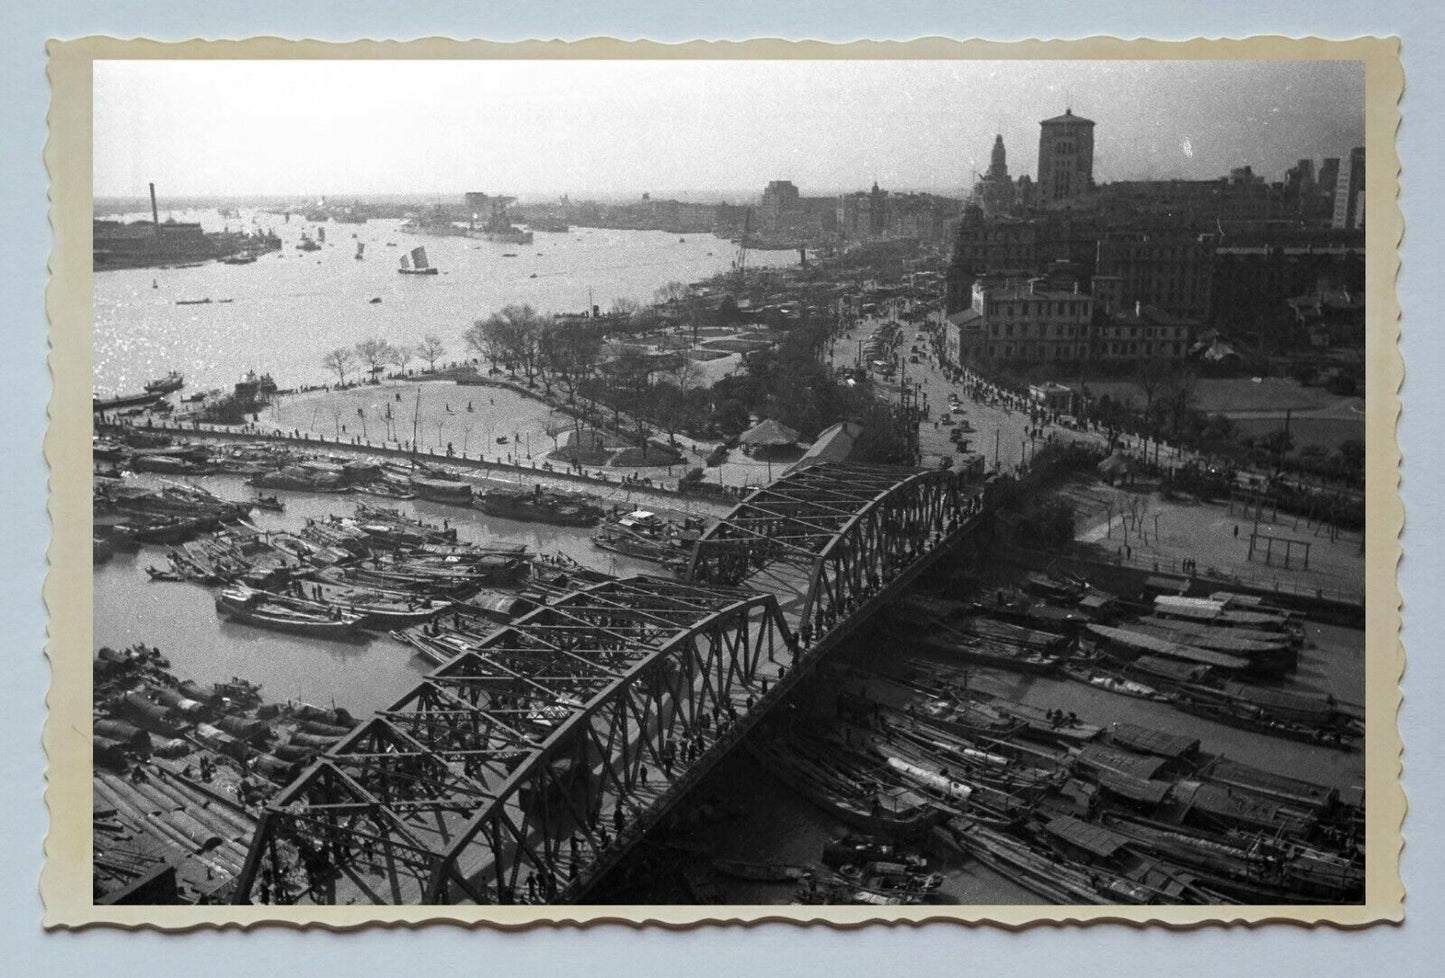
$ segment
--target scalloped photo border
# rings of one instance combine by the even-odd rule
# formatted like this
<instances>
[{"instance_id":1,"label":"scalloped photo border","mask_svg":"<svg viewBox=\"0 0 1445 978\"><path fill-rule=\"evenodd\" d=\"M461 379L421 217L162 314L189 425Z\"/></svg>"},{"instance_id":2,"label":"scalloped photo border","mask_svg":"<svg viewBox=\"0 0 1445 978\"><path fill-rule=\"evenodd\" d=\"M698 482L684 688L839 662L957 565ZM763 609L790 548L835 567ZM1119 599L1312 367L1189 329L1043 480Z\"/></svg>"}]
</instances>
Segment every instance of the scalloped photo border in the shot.
<instances>
[{"instance_id":1,"label":"scalloped photo border","mask_svg":"<svg viewBox=\"0 0 1445 978\"><path fill-rule=\"evenodd\" d=\"M274 38L173 42L95 36L47 44L52 99L44 158L50 177L50 214L54 240L46 299L53 387L46 440L52 533L44 598L50 616L47 649L52 675L43 740L48 759L46 801L51 819L40 886L46 928L74 929L94 925L173 931L275 925L343 930L375 925L449 924L507 930L607 924L677 928L781 922L851 928L874 924L952 923L1004 927L1112 923L1180 928L1277 923L1353 928L1403 920L1405 893L1400 871L1406 801L1401 783L1402 746L1397 723L1405 659L1400 637L1401 600L1396 577L1404 518L1396 428L1405 366L1398 349L1400 312L1395 289L1404 220L1398 204L1400 163L1395 144L1405 83L1398 38L1335 39L1259 37L1164 42L1098 37L1077 40L963 41L943 38L840 44L770 39L672 44L602 38L506 43L436 39L336 42ZM1351 60L1365 66L1367 172L1366 481L1366 896L1362 905L1111 907L962 905L894 907L666 906L349 906L312 908L264 906L97 906L91 900L92 718L91 390L92 384L92 63L110 59L327 59L1100 60Z\"/></svg>"}]
</instances>

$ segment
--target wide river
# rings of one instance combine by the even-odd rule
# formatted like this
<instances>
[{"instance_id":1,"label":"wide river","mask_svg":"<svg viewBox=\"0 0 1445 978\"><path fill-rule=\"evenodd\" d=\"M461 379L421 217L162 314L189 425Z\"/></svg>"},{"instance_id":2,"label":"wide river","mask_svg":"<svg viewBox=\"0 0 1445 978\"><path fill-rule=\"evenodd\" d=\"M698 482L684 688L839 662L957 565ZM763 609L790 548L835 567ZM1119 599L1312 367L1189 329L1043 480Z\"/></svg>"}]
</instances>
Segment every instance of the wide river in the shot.
<instances>
[{"instance_id":1,"label":"wide river","mask_svg":"<svg viewBox=\"0 0 1445 978\"><path fill-rule=\"evenodd\" d=\"M696 282L730 269L737 246L713 235L575 228L565 233L536 232L532 246L415 234L401 230L399 220L377 220L362 224L312 223L276 214L247 211L227 222L214 210L174 213L177 221L198 221L208 229L272 229L282 238L283 248L245 266L214 262L192 267L109 270L94 274L95 391L107 395L137 391L147 381L174 369L185 375L189 391L229 386L245 371L269 372L283 388L336 381L320 362L326 352L377 336L395 345L415 345L430 333L444 340L448 361L466 357L461 335L471 324L510 303L527 303L546 313L582 313L592 302L606 311L617 297L646 303L667 281ZM437 276L398 275L401 254L424 245ZM778 267L798 262L795 251L749 252L749 267ZM296 250L303 232L317 238L318 227L325 229L326 245L313 253ZM210 298L209 305L176 304ZM364 258L356 260L357 244L364 245ZM140 220L149 215L130 214L124 220Z\"/></svg>"}]
</instances>

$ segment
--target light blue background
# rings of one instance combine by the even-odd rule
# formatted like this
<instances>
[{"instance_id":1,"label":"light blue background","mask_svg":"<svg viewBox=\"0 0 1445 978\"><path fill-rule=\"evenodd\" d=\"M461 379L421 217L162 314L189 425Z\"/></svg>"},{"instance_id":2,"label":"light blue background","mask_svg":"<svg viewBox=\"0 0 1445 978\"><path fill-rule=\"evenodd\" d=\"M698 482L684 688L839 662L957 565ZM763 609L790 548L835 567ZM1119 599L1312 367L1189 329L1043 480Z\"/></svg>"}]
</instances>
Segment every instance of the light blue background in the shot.
<instances>
[{"instance_id":1,"label":"light blue background","mask_svg":"<svg viewBox=\"0 0 1445 978\"><path fill-rule=\"evenodd\" d=\"M444 967L492 975L678 975L703 978L822 972L837 976L921 973L1087 975L1408 975L1445 973L1445 882L1442 667L1445 604L1441 594L1445 454L1441 268L1445 60L1437 2L1310 2L1289 4L992 2L983 3L837 4L713 0L709 3L506 3L472 9L459 2L310 3L290 1L47 3L5 0L0 28L0 103L0 330L3 334L0 380L0 556L6 571L0 598L5 644L0 649L0 812L0 973L84 975L403 975ZM672 40L781 36L840 41L941 35L998 39L1111 35L1180 38L1258 33L1347 37L1370 34L1402 36L1408 82L1400 142L1407 227L1400 292L1405 313L1403 347L1409 368L1401 427L1408 522L1402 578L1411 659L1401 724L1407 748L1405 781L1413 809L1406 827L1407 925L1352 934L1281 927L1182 934L1111 927L1007 933L942 926L840 932L784 926L677 933L611 928L512 935L433 928L413 932L206 934L177 938L106 931L44 935L35 887L46 823L39 739L48 671L41 655L46 617L38 596L49 529L44 504L47 474L40 451L49 389L43 292L50 244L42 154L48 98L43 49L45 38L103 34L177 39L265 34L342 40L443 35L503 40L604 35Z\"/></svg>"}]
</instances>

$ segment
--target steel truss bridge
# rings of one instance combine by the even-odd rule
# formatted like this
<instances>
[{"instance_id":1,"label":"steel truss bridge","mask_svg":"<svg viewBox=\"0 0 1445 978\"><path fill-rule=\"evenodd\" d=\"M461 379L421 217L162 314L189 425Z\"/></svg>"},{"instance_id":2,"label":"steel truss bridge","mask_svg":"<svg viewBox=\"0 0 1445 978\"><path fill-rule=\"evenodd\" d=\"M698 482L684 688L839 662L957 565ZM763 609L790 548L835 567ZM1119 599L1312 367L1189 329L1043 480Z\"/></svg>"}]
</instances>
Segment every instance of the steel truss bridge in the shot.
<instances>
[{"instance_id":1,"label":"steel truss bridge","mask_svg":"<svg viewBox=\"0 0 1445 978\"><path fill-rule=\"evenodd\" d=\"M978 527L984 497L964 487L951 472L829 463L795 472L751 494L699 540L685 582L644 576L583 586L495 631L435 670L408 694L351 732L267 804L232 896L235 902L415 904L565 902L578 900L837 643Z\"/></svg>"}]
</instances>

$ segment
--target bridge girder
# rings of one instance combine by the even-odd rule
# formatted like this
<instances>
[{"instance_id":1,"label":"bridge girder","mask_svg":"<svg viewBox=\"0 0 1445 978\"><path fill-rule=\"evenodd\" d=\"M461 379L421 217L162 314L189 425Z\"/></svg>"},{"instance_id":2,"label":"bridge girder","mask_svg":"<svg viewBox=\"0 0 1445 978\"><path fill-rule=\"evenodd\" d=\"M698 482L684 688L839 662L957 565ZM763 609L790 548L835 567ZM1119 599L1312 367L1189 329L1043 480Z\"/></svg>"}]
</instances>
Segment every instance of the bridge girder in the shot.
<instances>
[{"instance_id":1,"label":"bridge girder","mask_svg":"<svg viewBox=\"0 0 1445 978\"><path fill-rule=\"evenodd\" d=\"M750 684L761 658L782 650L790 634L774 596L639 576L598 584L567 595L486 636L426 677L417 687L347 735L266 806L232 898L250 903L264 884L274 898L294 898L301 883L281 895L276 884L305 864L310 899L336 903L342 889L359 902L398 903L509 901L526 875L558 885L561 867L572 862L600 863L607 849L602 817L635 793L650 766L659 772L673 745L732 704L736 687ZM366 869L380 863L382 884Z\"/></svg>"}]
</instances>

